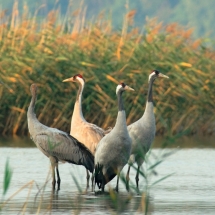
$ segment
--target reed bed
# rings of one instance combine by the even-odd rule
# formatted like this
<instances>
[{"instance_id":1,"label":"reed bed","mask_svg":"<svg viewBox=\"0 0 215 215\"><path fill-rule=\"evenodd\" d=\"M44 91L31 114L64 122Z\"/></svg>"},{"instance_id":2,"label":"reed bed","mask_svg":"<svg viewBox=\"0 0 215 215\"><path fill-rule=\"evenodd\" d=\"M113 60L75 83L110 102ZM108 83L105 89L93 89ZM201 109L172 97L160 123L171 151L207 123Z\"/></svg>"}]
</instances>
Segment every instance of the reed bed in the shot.
<instances>
[{"instance_id":1,"label":"reed bed","mask_svg":"<svg viewBox=\"0 0 215 215\"><path fill-rule=\"evenodd\" d=\"M83 98L83 113L87 120L104 128L115 125L117 110L117 103L115 93L116 84L123 81L135 89L135 93L125 94L125 104L127 115L127 123L129 124L141 117L144 111L148 86L148 76L152 69L157 69L169 76L169 80L156 80L154 86L154 96L157 125L157 134L164 135L168 132L174 134L187 130L192 134L200 133L208 135L214 132L214 106L215 94L214 89L215 51L203 45L203 39L192 40L192 29L186 29L174 23L164 26L155 19L147 20L147 25L140 29L133 26L132 21L135 14L133 10L124 15L124 22L121 30L112 30L112 20L104 18L102 12L93 23L85 19L86 8L82 7L78 10L72 13L70 7L64 17L57 9L50 12L46 17L38 18L37 13L39 9L32 16L28 11L27 5L24 6L22 14L18 11L18 4L16 1L13 7L12 14L7 15L5 11L0 11L0 79L4 84L0 86L0 135L24 135L28 133L26 113L31 97L29 88L32 83L36 83L39 87L36 111L38 118L44 124L69 132L70 128L70 122L78 86L74 83L70 84L61 81L78 73L84 75L86 82Z\"/></svg>"}]
</instances>

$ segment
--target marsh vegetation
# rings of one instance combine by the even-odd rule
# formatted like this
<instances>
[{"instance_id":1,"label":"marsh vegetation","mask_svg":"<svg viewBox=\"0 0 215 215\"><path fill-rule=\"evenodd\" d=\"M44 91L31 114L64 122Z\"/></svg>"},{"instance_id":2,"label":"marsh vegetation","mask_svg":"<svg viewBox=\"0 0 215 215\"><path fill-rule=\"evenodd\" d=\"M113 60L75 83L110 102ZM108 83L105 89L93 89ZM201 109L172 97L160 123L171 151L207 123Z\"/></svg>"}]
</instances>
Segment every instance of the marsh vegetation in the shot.
<instances>
[{"instance_id":1,"label":"marsh vegetation","mask_svg":"<svg viewBox=\"0 0 215 215\"><path fill-rule=\"evenodd\" d=\"M30 100L29 86L33 83L38 83L40 90L40 97L37 107L38 117L41 122L50 126L66 131L70 130L70 122L75 96L76 85L65 85L61 81L78 73L84 74L87 84L84 92L83 111L86 119L104 128L114 125L116 115L115 84L122 81L139 90L135 95L126 95L127 124L133 122L142 115L146 101L148 75L152 69L157 69L169 76L171 81L167 82L161 81L154 88L155 109L157 124L157 134L164 135L168 132L177 133L189 128L190 134L210 134L214 132L214 94L214 85L213 72L215 68L215 50L203 46L203 39L191 40L192 30L183 28L175 23L164 26L155 19L147 20L147 25L140 29L131 26L135 13L131 11L124 16L124 22L121 30L112 30L112 22L100 14L95 23L91 23L84 17L84 8L80 8L76 13L68 13L64 16L57 11L51 11L46 17L38 18L37 11L32 15L25 6L22 14L19 13L17 4L15 4L12 13L8 17L3 10L1 14L0 37L0 49L1 55L0 68L0 78L6 85L0 87L0 106L1 110L0 117L0 134L5 135L26 135L28 132L27 128L26 113Z\"/></svg>"},{"instance_id":2,"label":"marsh vegetation","mask_svg":"<svg viewBox=\"0 0 215 215\"><path fill-rule=\"evenodd\" d=\"M60 214L64 212L79 214L87 212L109 214L127 213L131 214L141 213L172 214L203 212L209 214L214 214L214 202L215 196L210 193L214 186L214 174L212 161L214 157L214 144L213 139L206 149L186 149L194 146L191 141L177 140L180 136L197 134L210 135L214 133L214 102L215 98L214 85L215 53L214 49L205 46L202 39L192 40L192 30L182 27L175 23L164 25L155 19L148 19L146 25L142 28L133 27L134 11L128 11L124 18L123 27L119 30L113 30L112 21L100 14L93 24L85 19L85 9L81 8L74 13L68 13L64 16L57 10L53 10L45 17L37 17L38 10L32 15L26 4L21 13L19 12L17 0L9 17L4 11L1 11L0 34L0 79L4 84L0 86L0 135L8 136L15 135L26 136L28 132L26 116L28 106L31 98L29 88L32 83L36 83L39 87L40 96L37 102L36 110L39 121L46 125L70 132L70 122L76 95L76 85L66 85L61 81L78 73L84 74L87 84L84 92L83 109L86 120L105 128L114 125L117 111L115 87L121 80L138 90L134 95L125 95L127 121L128 125L141 117L145 108L148 76L151 70L157 69L171 77L169 82L161 80L154 87L154 94L157 134L164 137L164 141L157 141L145 158L145 163L140 173L140 191L137 195L134 179L136 167L133 165L130 177L131 191L127 193L125 187L125 170L121 175L119 194L113 192L112 188L116 180L112 181L103 195L98 192L95 194L85 190L85 171L70 165L60 166L66 180L62 185L62 189L53 193L50 188L50 174L46 175L49 164L47 159L31 143L21 140L26 148L2 148L6 146L21 146L11 139L6 142L0 142L0 172L5 172L0 179L1 188L0 213L24 213ZM186 148L174 153L178 144ZM205 147L208 141L201 141L201 147Z\"/></svg>"}]
</instances>

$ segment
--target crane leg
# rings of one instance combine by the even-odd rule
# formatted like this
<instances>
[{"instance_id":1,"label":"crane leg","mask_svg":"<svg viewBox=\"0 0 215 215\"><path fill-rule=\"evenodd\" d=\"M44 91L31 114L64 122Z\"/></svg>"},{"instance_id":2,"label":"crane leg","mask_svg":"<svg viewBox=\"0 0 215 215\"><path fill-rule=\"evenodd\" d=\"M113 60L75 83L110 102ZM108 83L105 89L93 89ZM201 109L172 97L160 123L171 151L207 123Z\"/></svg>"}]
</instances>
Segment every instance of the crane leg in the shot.
<instances>
[{"instance_id":1,"label":"crane leg","mask_svg":"<svg viewBox=\"0 0 215 215\"><path fill-rule=\"evenodd\" d=\"M58 190L60 190L60 185L61 181L59 173L58 164L57 162L56 166L57 178Z\"/></svg>"},{"instance_id":2,"label":"crane leg","mask_svg":"<svg viewBox=\"0 0 215 215\"><path fill-rule=\"evenodd\" d=\"M139 183L138 185L139 179L139 172L140 166L138 165L137 171L135 179L136 179L136 185L138 191L139 189Z\"/></svg>"},{"instance_id":3,"label":"crane leg","mask_svg":"<svg viewBox=\"0 0 215 215\"><path fill-rule=\"evenodd\" d=\"M96 191L95 190L94 185L94 171L93 171L91 179L92 185L92 192Z\"/></svg>"},{"instance_id":4,"label":"crane leg","mask_svg":"<svg viewBox=\"0 0 215 215\"><path fill-rule=\"evenodd\" d=\"M115 189L117 193L118 191L118 189L119 177L120 174L118 172L117 177L117 181L116 188Z\"/></svg>"},{"instance_id":5,"label":"crane leg","mask_svg":"<svg viewBox=\"0 0 215 215\"><path fill-rule=\"evenodd\" d=\"M102 192L104 192L105 183L103 178L101 186Z\"/></svg>"},{"instance_id":6,"label":"crane leg","mask_svg":"<svg viewBox=\"0 0 215 215\"><path fill-rule=\"evenodd\" d=\"M55 178L55 159L52 157L50 157L51 166L52 172L52 189L55 190L56 179Z\"/></svg>"},{"instance_id":7,"label":"crane leg","mask_svg":"<svg viewBox=\"0 0 215 215\"><path fill-rule=\"evenodd\" d=\"M87 183L87 188L89 188L89 183L90 175L88 170L86 168L87 177L86 175Z\"/></svg>"},{"instance_id":8,"label":"crane leg","mask_svg":"<svg viewBox=\"0 0 215 215\"><path fill-rule=\"evenodd\" d=\"M52 189L55 190L56 179L55 178L55 166L52 166Z\"/></svg>"},{"instance_id":9,"label":"crane leg","mask_svg":"<svg viewBox=\"0 0 215 215\"><path fill-rule=\"evenodd\" d=\"M129 179L130 181L129 177L130 169L130 165L129 165L126 177L126 188L128 192L129 190Z\"/></svg>"},{"instance_id":10,"label":"crane leg","mask_svg":"<svg viewBox=\"0 0 215 215\"><path fill-rule=\"evenodd\" d=\"M105 184L105 180L106 182L105 177L102 173L102 179L101 186L102 192L104 192Z\"/></svg>"}]
</instances>

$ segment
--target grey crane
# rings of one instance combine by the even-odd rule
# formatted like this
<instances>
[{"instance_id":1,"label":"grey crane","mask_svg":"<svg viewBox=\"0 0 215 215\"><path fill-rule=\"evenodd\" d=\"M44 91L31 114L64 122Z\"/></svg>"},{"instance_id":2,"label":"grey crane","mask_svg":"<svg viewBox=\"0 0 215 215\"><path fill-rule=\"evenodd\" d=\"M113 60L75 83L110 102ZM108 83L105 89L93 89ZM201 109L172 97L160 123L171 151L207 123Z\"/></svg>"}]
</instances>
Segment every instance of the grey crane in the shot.
<instances>
[{"instance_id":1,"label":"grey crane","mask_svg":"<svg viewBox=\"0 0 215 215\"><path fill-rule=\"evenodd\" d=\"M123 83L122 83L117 86L116 90L116 94L118 99L118 114L115 126L106 136L102 138L100 142L98 143L95 155L95 168L94 172L95 176L95 185L97 184L100 190L101 187L103 192L104 190L105 184L111 181L117 174L117 178L116 191L118 192L119 175L122 169L127 163L130 155L131 147L131 139L129 136L126 123L126 115L122 99L122 93L126 90L135 90Z\"/></svg>"},{"instance_id":2,"label":"grey crane","mask_svg":"<svg viewBox=\"0 0 215 215\"><path fill-rule=\"evenodd\" d=\"M154 139L156 130L156 124L155 120L154 111L152 89L153 84L156 78L170 78L156 70L153 70L150 74L148 79L149 85L148 90L147 101L145 111L142 117L137 121L128 126L128 131L130 136L132 140L132 144L131 153L128 164L129 164L128 170L127 172L126 179L127 183L126 184L127 190L129 190L129 178L130 166L134 163L136 162L138 166L137 168L136 179L136 185L138 190L139 174L140 166L143 164L145 155L148 151Z\"/></svg>"},{"instance_id":3,"label":"grey crane","mask_svg":"<svg viewBox=\"0 0 215 215\"><path fill-rule=\"evenodd\" d=\"M96 148L96 147L98 143L105 135L109 131L105 131L101 128L94 124L87 122L84 117L82 111L82 93L84 88L85 82L85 80L81 74L77 74L72 77L64 80L62 81L65 82L76 82L79 84L79 88L76 99L72 116L71 123L70 135L72 135L85 145L91 152L94 156ZM89 187L89 180L90 176L88 170L86 170L87 174L87 187Z\"/></svg>"},{"instance_id":4,"label":"grey crane","mask_svg":"<svg viewBox=\"0 0 215 215\"><path fill-rule=\"evenodd\" d=\"M37 95L37 88L36 84L32 84L30 88L31 93L32 97L28 110L27 115L28 123L28 127L31 138L34 142L40 151L44 154L50 159L52 170L52 188L55 189L56 180L55 177L55 167L56 169L57 177L58 191L60 188L60 184L61 180L59 175L58 162L66 162L79 165L82 165L91 172L93 172L94 166L94 157L90 151L81 143L76 139L67 133L57 129L48 127L39 122L34 111L35 104Z\"/></svg>"}]
</instances>

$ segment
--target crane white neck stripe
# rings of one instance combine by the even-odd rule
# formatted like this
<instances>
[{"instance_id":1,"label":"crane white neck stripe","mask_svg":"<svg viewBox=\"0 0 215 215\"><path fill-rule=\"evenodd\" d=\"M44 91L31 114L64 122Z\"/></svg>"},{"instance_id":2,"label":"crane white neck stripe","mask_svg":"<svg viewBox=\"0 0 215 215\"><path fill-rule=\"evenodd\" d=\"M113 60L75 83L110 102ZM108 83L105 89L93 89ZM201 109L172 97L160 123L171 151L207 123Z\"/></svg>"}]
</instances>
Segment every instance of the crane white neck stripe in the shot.
<instances>
[{"instance_id":1,"label":"crane white neck stripe","mask_svg":"<svg viewBox=\"0 0 215 215\"><path fill-rule=\"evenodd\" d=\"M82 86L84 86L84 82L85 83L83 79L79 77L77 77L75 78L79 81Z\"/></svg>"}]
</instances>

